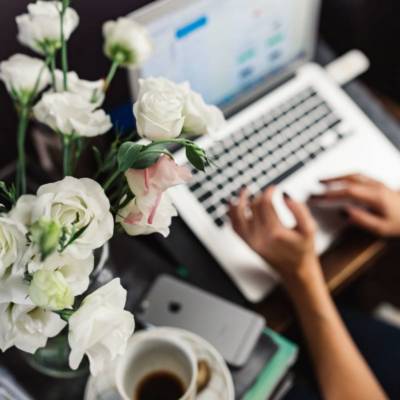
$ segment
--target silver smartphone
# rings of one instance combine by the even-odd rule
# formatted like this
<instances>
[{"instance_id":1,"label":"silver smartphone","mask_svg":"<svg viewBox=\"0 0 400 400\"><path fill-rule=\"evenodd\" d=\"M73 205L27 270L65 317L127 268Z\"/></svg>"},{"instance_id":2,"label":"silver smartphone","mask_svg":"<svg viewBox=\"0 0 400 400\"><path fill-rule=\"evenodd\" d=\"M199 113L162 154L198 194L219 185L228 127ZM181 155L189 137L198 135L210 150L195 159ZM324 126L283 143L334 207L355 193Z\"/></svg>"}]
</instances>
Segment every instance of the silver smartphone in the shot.
<instances>
[{"instance_id":1,"label":"silver smartphone","mask_svg":"<svg viewBox=\"0 0 400 400\"><path fill-rule=\"evenodd\" d=\"M241 367L247 362L265 326L264 318L255 313L245 309L223 299L167 275L162 275L156 281L141 304L141 309L137 315L142 322L156 326L167 326L185 329L195 333L207 340L220 352L228 364L235 367Z\"/></svg>"}]
</instances>

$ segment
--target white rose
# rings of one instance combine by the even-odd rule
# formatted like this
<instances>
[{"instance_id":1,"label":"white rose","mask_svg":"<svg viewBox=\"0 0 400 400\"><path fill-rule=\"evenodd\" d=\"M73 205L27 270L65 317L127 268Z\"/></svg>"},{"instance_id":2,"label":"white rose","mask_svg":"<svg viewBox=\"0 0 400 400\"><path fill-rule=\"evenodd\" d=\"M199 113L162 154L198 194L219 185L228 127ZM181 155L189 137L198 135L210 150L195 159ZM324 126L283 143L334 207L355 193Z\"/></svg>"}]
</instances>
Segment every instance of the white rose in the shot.
<instances>
[{"instance_id":1,"label":"white rose","mask_svg":"<svg viewBox=\"0 0 400 400\"><path fill-rule=\"evenodd\" d=\"M21 195L14 206L9 213L10 218L26 226L31 225L32 221L31 217L32 211L33 206L36 200L36 196L32 195Z\"/></svg>"},{"instance_id":2,"label":"white rose","mask_svg":"<svg viewBox=\"0 0 400 400\"><path fill-rule=\"evenodd\" d=\"M54 93L48 92L43 95L41 100L37 103L33 109L35 118L40 122L47 125L55 131L60 132L66 135L76 135L86 137L92 137L106 133L112 126L110 117L102 110L94 110L95 105L88 102L82 97L76 94L67 92L59 93Z\"/></svg>"},{"instance_id":3,"label":"white rose","mask_svg":"<svg viewBox=\"0 0 400 400\"><path fill-rule=\"evenodd\" d=\"M184 114L185 98L185 92L182 86L173 83L163 78L152 78L149 80L139 80L140 87L138 99L134 106L134 112L138 132L141 137L151 140L166 139L170 139L178 137L182 132L185 120Z\"/></svg>"},{"instance_id":4,"label":"white rose","mask_svg":"<svg viewBox=\"0 0 400 400\"><path fill-rule=\"evenodd\" d=\"M182 96L186 97L190 92L190 86L188 82L183 82L185 83L178 84L166 78L162 77L151 77L144 79L139 79L139 88L138 99L140 100L143 95L147 92L152 91L157 91L164 90L168 91L179 92Z\"/></svg>"},{"instance_id":5,"label":"white rose","mask_svg":"<svg viewBox=\"0 0 400 400\"><path fill-rule=\"evenodd\" d=\"M125 207L118 212L117 220L122 226L127 234L131 236L146 235L155 233L159 233L166 237L170 234L170 226L172 222L172 218L178 215L176 210L169 198L163 194L159 198L158 202L155 203L153 196L147 196L136 198L133 200Z\"/></svg>"},{"instance_id":6,"label":"white rose","mask_svg":"<svg viewBox=\"0 0 400 400\"><path fill-rule=\"evenodd\" d=\"M33 205L31 219L32 223L43 217L58 222L66 231L69 238L75 233L81 232L78 238L70 245L66 248L65 252L78 259L85 259L89 257L94 249L98 248L105 244L112 236L114 226L113 217L110 211L110 203L101 186L94 180L87 178L78 179L73 177L67 177L62 180L57 182L44 185L40 187L37 193L37 197Z\"/></svg>"},{"instance_id":7,"label":"white rose","mask_svg":"<svg viewBox=\"0 0 400 400\"><path fill-rule=\"evenodd\" d=\"M78 95L89 103L94 104L96 108L101 106L104 101L105 95L103 91L104 84L104 80L102 79L95 81L89 81L80 79L76 72L71 71L67 73L68 87L68 92ZM60 70L55 70L55 84L57 92L63 92L63 72Z\"/></svg>"},{"instance_id":8,"label":"white rose","mask_svg":"<svg viewBox=\"0 0 400 400\"><path fill-rule=\"evenodd\" d=\"M36 3L28 5L28 13L21 15L16 18L18 29L18 39L20 43L27 46L38 53L43 54L53 52L61 47L61 41L60 34L61 30L60 17L60 12L62 5L60 1L37 1ZM70 36L79 24L79 17L75 10L68 7L64 15L64 35L66 41Z\"/></svg>"},{"instance_id":9,"label":"white rose","mask_svg":"<svg viewBox=\"0 0 400 400\"><path fill-rule=\"evenodd\" d=\"M72 307L74 302L74 297L71 290L62 273L59 271L39 270L33 274L33 277L29 287L29 294L30 298L35 305L44 309L57 311Z\"/></svg>"},{"instance_id":10,"label":"white rose","mask_svg":"<svg viewBox=\"0 0 400 400\"><path fill-rule=\"evenodd\" d=\"M90 282L89 278L94 266L94 257L92 253L86 259L77 259L68 254L56 252L46 258L44 262L40 261L40 257L34 258L28 265L28 270L31 274L41 270L50 271L56 271L62 274L63 278L71 290L73 296L78 296L85 292L88 288Z\"/></svg>"},{"instance_id":11,"label":"white rose","mask_svg":"<svg viewBox=\"0 0 400 400\"><path fill-rule=\"evenodd\" d=\"M0 63L0 78L4 83L7 89L12 95L16 95L20 99L29 99L35 89L37 93L41 92L50 82L50 73L42 60L21 54L15 54L7 60Z\"/></svg>"},{"instance_id":12,"label":"white rose","mask_svg":"<svg viewBox=\"0 0 400 400\"><path fill-rule=\"evenodd\" d=\"M225 121L224 115L218 107L206 104L202 96L195 92L191 91L186 98L186 101L184 109L185 121L183 131L197 135L202 135L211 134L219 130L224 125Z\"/></svg>"},{"instance_id":13,"label":"white rose","mask_svg":"<svg viewBox=\"0 0 400 400\"><path fill-rule=\"evenodd\" d=\"M114 61L118 62L122 65L128 67L134 67L146 61L151 55L153 48L148 34L146 29L129 18L123 17L113 21L107 21L103 26L103 33L105 41L104 46L104 51L107 57Z\"/></svg>"},{"instance_id":14,"label":"white rose","mask_svg":"<svg viewBox=\"0 0 400 400\"><path fill-rule=\"evenodd\" d=\"M57 336L67 324L56 314L28 305L21 305L9 303L4 303L0 305L0 348L3 352L14 345L21 350L33 354L37 349L45 346L48 338Z\"/></svg>"},{"instance_id":15,"label":"white rose","mask_svg":"<svg viewBox=\"0 0 400 400\"><path fill-rule=\"evenodd\" d=\"M14 265L22 256L25 250L26 244L26 237L25 237L27 230L22 224L6 216L0 216L0 278L2 278L8 269Z\"/></svg>"},{"instance_id":16,"label":"white rose","mask_svg":"<svg viewBox=\"0 0 400 400\"><path fill-rule=\"evenodd\" d=\"M14 267L8 271L9 272L0 279L0 303L14 303L22 305L33 305L33 304L28 295L29 285L24 276L25 272L26 271L22 268L19 269Z\"/></svg>"},{"instance_id":17,"label":"white rose","mask_svg":"<svg viewBox=\"0 0 400 400\"><path fill-rule=\"evenodd\" d=\"M85 354L88 356L90 363L90 372L95 375L102 371L106 366L118 356L124 353L129 337L133 334L134 328L134 319L132 314L124 310L127 294L126 290L121 285L119 279L115 279L104 286L98 289L84 299L80 307L69 319L69 334L68 338L71 349L69 361L70 366L73 370L78 368Z\"/></svg>"}]
</instances>

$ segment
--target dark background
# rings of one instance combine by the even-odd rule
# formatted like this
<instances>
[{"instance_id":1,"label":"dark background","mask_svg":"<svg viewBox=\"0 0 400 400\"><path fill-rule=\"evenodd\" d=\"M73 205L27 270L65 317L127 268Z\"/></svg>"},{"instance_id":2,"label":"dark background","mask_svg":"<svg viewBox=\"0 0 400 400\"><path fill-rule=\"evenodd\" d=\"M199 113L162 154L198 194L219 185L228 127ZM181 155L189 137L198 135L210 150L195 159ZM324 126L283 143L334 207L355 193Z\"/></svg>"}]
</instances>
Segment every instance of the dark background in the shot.
<instances>
[{"instance_id":1,"label":"dark background","mask_svg":"<svg viewBox=\"0 0 400 400\"><path fill-rule=\"evenodd\" d=\"M365 79L372 87L394 98L400 98L400 67L398 45L400 30L397 18L400 14L400 2L396 0L323 0L323 6L321 32L328 42L339 54L351 48L358 47L365 51L372 61L372 67ZM102 37L101 26L104 21L122 16L150 2L145 0L73 0L72 5L79 13L81 20L78 29L72 36L70 42L70 68L77 71L82 78L93 80L104 76L108 70L109 64L102 51ZM19 45L16 39L17 30L14 17L25 12L29 0L0 0L1 7L0 18L1 35L0 44L0 61L17 52L29 53L29 50ZM0 168L15 158L15 140L16 116L3 84L0 84L0 112L1 120L0 143ZM126 76L123 72L118 74L109 95L105 106L108 110L127 101L129 94Z\"/></svg>"}]
</instances>

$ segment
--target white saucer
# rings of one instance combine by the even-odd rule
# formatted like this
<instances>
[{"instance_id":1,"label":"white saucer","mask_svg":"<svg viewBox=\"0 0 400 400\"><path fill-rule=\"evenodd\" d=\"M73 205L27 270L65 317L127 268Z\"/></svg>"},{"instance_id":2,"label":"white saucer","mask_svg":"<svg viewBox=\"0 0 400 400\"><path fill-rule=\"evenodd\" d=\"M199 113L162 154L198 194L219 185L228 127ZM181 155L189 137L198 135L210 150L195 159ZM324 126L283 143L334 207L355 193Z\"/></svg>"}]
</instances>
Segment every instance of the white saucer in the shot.
<instances>
[{"instance_id":1,"label":"white saucer","mask_svg":"<svg viewBox=\"0 0 400 400\"><path fill-rule=\"evenodd\" d=\"M212 345L197 335L184 330L173 328L155 328L161 334L167 336L179 337L188 343L193 349L199 360L205 360L212 370L211 379L207 387L197 396L196 400L234 400L234 388L232 378L228 368L222 357ZM108 370L95 377L91 376L88 380L85 392L84 400L121 400L116 388L114 378L115 365L110 365ZM136 334L129 340L134 341Z\"/></svg>"}]
</instances>

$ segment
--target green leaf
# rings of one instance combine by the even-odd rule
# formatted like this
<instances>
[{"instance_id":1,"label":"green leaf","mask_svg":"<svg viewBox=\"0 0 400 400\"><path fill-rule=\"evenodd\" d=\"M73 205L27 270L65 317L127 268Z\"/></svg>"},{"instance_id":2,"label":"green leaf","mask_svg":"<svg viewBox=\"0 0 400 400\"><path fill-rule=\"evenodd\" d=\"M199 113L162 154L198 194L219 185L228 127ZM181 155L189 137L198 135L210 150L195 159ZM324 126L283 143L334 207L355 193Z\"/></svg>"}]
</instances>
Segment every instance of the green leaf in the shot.
<instances>
[{"instance_id":1,"label":"green leaf","mask_svg":"<svg viewBox=\"0 0 400 400\"><path fill-rule=\"evenodd\" d=\"M98 168L101 168L102 164L102 160L101 153L97 146L92 146L92 150L95 158L96 163Z\"/></svg>"},{"instance_id":2,"label":"green leaf","mask_svg":"<svg viewBox=\"0 0 400 400\"><path fill-rule=\"evenodd\" d=\"M60 242L61 243L61 248L60 252L62 252L70 245L82 235L88 227L90 225L88 224L77 231L72 233L72 234L65 244L65 240L66 240L65 235L62 239ZM64 243L62 243L62 241L63 239Z\"/></svg>"},{"instance_id":3,"label":"green leaf","mask_svg":"<svg viewBox=\"0 0 400 400\"><path fill-rule=\"evenodd\" d=\"M17 199L15 186L13 184L8 187L4 181L0 181L0 199L4 200L7 204L3 205L3 207L7 207L11 208L16 202Z\"/></svg>"},{"instance_id":4,"label":"green leaf","mask_svg":"<svg viewBox=\"0 0 400 400\"><path fill-rule=\"evenodd\" d=\"M142 150L139 155L136 161L133 163L132 168L139 169L145 169L150 167L156 163L159 159L161 155L166 154L172 157L171 153L169 152L168 147L169 143L158 143L156 142L141 148Z\"/></svg>"},{"instance_id":5,"label":"green leaf","mask_svg":"<svg viewBox=\"0 0 400 400\"><path fill-rule=\"evenodd\" d=\"M119 170L122 172L124 172L135 164L135 162L139 157L139 155L143 147L142 145L136 144L132 142L125 142L120 146L117 157Z\"/></svg>"},{"instance_id":6,"label":"green leaf","mask_svg":"<svg viewBox=\"0 0 400 400\"><path fill-rule=\"evenodd\" d=\"M153 154L149 153L144 153L144 154L140 156L140 158L136 160L134 164L133 163L132 168L137 169L145 169L150 167L156 163L160 157L162 153Z\"/></svg>"}]
</instances>

